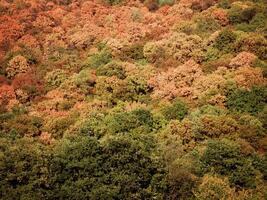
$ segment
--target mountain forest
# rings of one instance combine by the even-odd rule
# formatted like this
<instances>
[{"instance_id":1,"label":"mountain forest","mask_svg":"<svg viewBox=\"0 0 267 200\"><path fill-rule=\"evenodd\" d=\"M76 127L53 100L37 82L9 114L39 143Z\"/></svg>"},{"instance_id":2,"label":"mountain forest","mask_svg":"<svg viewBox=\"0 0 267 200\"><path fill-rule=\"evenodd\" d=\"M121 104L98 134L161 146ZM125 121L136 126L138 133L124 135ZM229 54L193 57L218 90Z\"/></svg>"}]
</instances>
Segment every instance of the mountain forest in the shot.
<instances>
[{"instance_id":1,"label":"mountain forest","mask_svg":"<svg viewBox=\"0 0 267 200\"><path fill-rule=\"evenodd\" d=\"M267 0L223 0L0 0L0 200L267 200L267 9Z\"/></svg>"}]
</instances>

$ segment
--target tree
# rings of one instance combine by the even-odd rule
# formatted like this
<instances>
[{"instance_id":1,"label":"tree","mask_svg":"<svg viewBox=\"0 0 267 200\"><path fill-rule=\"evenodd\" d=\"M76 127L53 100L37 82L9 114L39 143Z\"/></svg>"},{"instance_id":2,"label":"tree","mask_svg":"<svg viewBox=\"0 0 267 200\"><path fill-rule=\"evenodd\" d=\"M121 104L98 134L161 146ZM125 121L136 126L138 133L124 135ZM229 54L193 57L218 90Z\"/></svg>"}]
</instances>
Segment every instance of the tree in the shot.
<instances>
[{"instance_id":1,"label":"tree","mask_svg":"<svg viewBox=\"0 0 267 200\"><path fill-rule=\"evenodd\" d=\"M163 114L167 120L176 120L174 119L182 120L188 112L188 108L185 103L179 100L175 100L177 101L173 101L175 102L169 106L168 106L164 108L163 109Z\"/></svg>"},{"instance_id":2,"label":"tree","mask_svg":"<svg viewBox=\"0 0 267 200\"><path fill-rule=\"evenodd\" d=\"M9 77L13 77L18 74L20 73L24 73L28 71L30 68L30 67L28 63L26 58L20 55L19 55L17 56L16 56L9 61L8 66L6 69L8 76Z\"/></svg>"},{"instance_id":3,"label":"tree","mask_svg":"<svg viewBox=\"0 0 267 200\"><path fill-rule=\"evenodd\" d=\"M233 193L234 193L233 189L231 189L227 179L225 179L210 175L205 175L202 179L202 180L196 191L194 193L198 200L226 200L232 198L233 198Z\"/></svg>"},{"instance_id":4,"label":"tree","mask_svg":"<svg viewBox=\"0 0 267 200\"><path fill-rule=\"evenodd\" d=\"M202 164L202 172L207 173L213 170L217 173L224 176L228 176L231 185L247 188L254 188L255 184L256 172L251 160L243 156L240 149L240 146L233 142L228 140L211 140L208 144L207 148L200 160Z\"/></svg>"}]
</instances>

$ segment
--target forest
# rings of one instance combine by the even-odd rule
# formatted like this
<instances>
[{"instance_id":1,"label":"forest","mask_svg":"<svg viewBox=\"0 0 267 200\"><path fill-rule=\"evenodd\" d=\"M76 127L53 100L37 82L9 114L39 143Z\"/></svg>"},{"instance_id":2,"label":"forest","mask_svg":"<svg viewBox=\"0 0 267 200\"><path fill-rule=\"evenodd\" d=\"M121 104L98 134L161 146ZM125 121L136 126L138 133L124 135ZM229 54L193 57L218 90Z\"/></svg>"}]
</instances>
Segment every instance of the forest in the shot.
<instances>
[{"instance_id":1,"label":"forest","mask_svg":"<svg viewBox=\"0 0 267 200\"><path fill-rule=\"evenodd\" d=\"M267 200L267 11L267 0L262 0L0 0L0 200L192 200Z\"/></svg>"}]
</instances>

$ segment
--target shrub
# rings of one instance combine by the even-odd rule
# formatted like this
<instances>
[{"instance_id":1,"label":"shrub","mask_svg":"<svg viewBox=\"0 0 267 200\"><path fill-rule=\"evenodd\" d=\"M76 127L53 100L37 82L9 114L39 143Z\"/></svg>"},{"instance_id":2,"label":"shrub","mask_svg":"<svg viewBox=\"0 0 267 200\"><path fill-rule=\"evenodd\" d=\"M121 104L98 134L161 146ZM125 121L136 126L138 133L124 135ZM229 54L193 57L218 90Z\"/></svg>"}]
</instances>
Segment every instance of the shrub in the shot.
<instances>
[{"instance_id":1,"label":"shrub","mask_svg":"<svg viewBox=\"0 0 267 200\"><path fill-rule=\"evenodd\" d=\"M175 100L173 104L164 108L162 112L163 112L163 114L167 120L173 120L178 119L176 120L181 120L186 116L188 112L188 108L186 104L183 102L179 100Z\"/></svg>"},{"instance_id":2,"label":"shrub","mask_svg":"<svg viewBox=\"0 0 267 200\"><path fill-rule=\"evenodd\" d=\"M106 117L105 122L107 126L107 131L113 134L122 133L128 133L133 130L141 126L144 126L147 131L151 130L153 125L153 119L151 114L149 111L141 109L137 109L139 110L134 110L130 112L121 113L117 113L113 115L110 115Z\"/></svg>"},{"instance_id":3,"label":"shrub","mask_svg":"<svg viewBox=\"0 0 267 200\"><path fill-rule=\"evenodd\" d=\"M239 30L246 32L264 31L264 29L266 26L266 16L264 14L260 13L259 13L255 15L252 20L248 23L243 23L236 25L236 28Z\"/></svg>"},{"instance_id":4,"label":"shrub","mask_svg":"<svg viewBox=\"0 0 267 200\"><path fill-rule=\"evenodd\" d=\"M60 69L57 69L47 73L45 77L46 83L48 87L52 89L58 87L67 79L67 75L65 71Z\"/></svg>"},{"instance_id":5,"label":"shrub","mask_svg":"<svg viewBox=\"0 0 267 200\"><path fill-rule=\"evenodd\" d=\"M216 116L208 115L204 115L200 117L200 121L201 125L198 131L201 135L203 137L213 138L220 137L224 135L225 136L235 135L238 129L238 123L236 120L229 116Z\"/></svg>"},{"instance_id":6,"label":"shrub","mask_svg":"<svg viewBox=\"0 0 267 200\"><path fill-rule=\"evenodd\" d=\"M8 66L6 69L6 70L8 77L13 77L17 74L19 73L23 73L27 72L30 68L29 64L28 63L26 58L20 55L18 55L14 57L9 61Z\"/></svg>"},{"instance_id":7,"label":"shrub","mask_svg":"<svg viewBox=\"0 0 267 200\"><path fill-rule=\"evenodd\" d=\"M174 0L158 0L159 7L160 6L169 5L173 5L174 4Z\"/></svg>"},{"instance_id":8,"label":"shrub","mask_svg":"<svg viewBox=\"0 0 267 200\"><path fill-rule=\"evenodd\" d=\"M243 115L239 118L240 130L240 137L246 140L251 146L257 150L259 149L260 145L260 140L264 138L265 134L264 133L263 123L260 120L253 116L247 115Z\"/></svg>"},{"instance_id":9,"label":"shrub","mask_svg":"<svg viewBox=\"0 0 267 200\"><path fill-rule=\"evenodd\" d=\"M145 7L146 6L149 10L150 11L154 11L158 9L159 8L157 0L144 0Z\"/></svg>"},{"instance_id":10,"label":"shrub","mask_svg":"<svg viewBox=\"0 0 267 200\"><path fill-rule=\"evenodd\" d=\"M150 198L160 195L158 191L153 191L152 178L158 174L157 165L155 161L151 159L149 150L143 149L143 141L135 141L128 137L117 137L109 139L100 144L95 138L89 137L76 137L63 139L56 148L49 167L51 173L50 184L53 189L51 193L50 199L66 198L77 199L143 199ZM158 175L158 181L162 180Z\"/></svg>"},{"instance_id":11,"label":"shrub","mask_svg":"<svg viewBox=\"0 0 267 200\"><path fill-rule=\"evenodd\" d=\"M127 46L122 49L122 54L124 55L121 55L122 59L139 60L143 59L144 57L143 48L144 50L144 45L140 44L132 44L134 45Z\"/></svg>"},{"instance_id":12,"label":"shrub","mask_svg":"<svg viewBox=\"0 0 267 200\"><path fill-rule=\"evenodd\" d=\"M115 5L119 4L123 2L123 0L103 0L105 4L106 3L109 5Z\"/></svg>"},{"instance_id":13,"label":"shrub","mask_svg":"<svg viewBox=\"0 0 267 200\"><path fill-rule=\"evenodd\" d=\"M4 84L0 86L0 104L3 105L7 104L11 99L15 99L16 98L15 94L14 89L13 87L9 85Z\"/></svg>"},{"instance_id":14,"label":"shrub","mask_svg":"<svg viewBox=\"0 0 267 200\"><path fill-rule=\"evenodd\" d=\"M153 92L152 97L158 99L160 98L173 99L177 97L186 97L191 96L193 92L192 89L192 85L194 81L202 75L202 71L198 64L195 62L191 60L188 61L188 62L175 68L170 68L166 71L158 74L150 79L148 82L149 86L153 88Z\"/></svg>"},{"instance_id":15,"label":"shrub","mask_svg":"<svg viewBox=\"0 0 267 200\"><path fill-rule=\"evenodd\" d=\"M256 14L256 9L254 7L250 7L242 9L242 8L238 6L234 6L228 11L229 19L230 23L235 24L245 23L249 23L249 22Z\"/></svg>"},{"instance_id":16,"label":"shrub","mask_svg":"<svg viewBox=\"0 0 267 200\"><path fill-rule=\"evenodd\" d=\"M235 51L239 52L244 51L250 52L256 55L259 59L264 60L266 60L267 58L267 40L262 35L256 34L249 34L247 35L246 35L237 40L236 44L235 45Z\"/></svg>"},{"instance_id":17,"label":"shrub","mask_svg":"<svg viewBox=\"0 0 267 200\"><path fill-rule=\"evenodd\" d=\"M19 115L14 118L15 119L10 119L6 125L5 123L5 129L8 133L8 131L12 131L15 132L18 137L24 137L22 136L32 137L39 136L41 132L41 128L42 126L43 120L39 117L24 115Z\"/></svg>"},{"instance_id":18,"label":"shrub","mask_svg":"<svg viewBox=\"0 0 267 200\"><path fill-rule=\"evenodd\" d=\"M204 45L202 39L197 35L187 35L184 33L175 33L175 32L170 35L159 41L147 43L144 47L144 55L148 60L149 61L154 63L157 62L166 62L166 58L170 58L168 59L180 63L184 63L190 59L192 59L196 61L196 62L200 62L203 60L204 56Z\"/></svg>"},{"instance_id":19,"label":"shrub","mask_svg":"<svg viewBox=\"0 0 267 200\"><path fill-rule=\"evenodd\" d=\"M121 79L127 78L126 77L125 71L120 63L116 62L111 62L103 66L101 66L96 70L96 74L99 76L107 76L111 77L112 76L116 76Z\"/></svg>"},{"instance_id":20,"label":"shrub","mask_svg":"<svg viewBox=\"0 0 267 200\"><path fill-rule=\"evenodd\" d=\"M232 31L228 29L225 29L221 32L220 32L218 36L215 40L214 47L222 51L230 52L233 51L233 44L236 40L237 37L235 33Z\"/></svg>"},{"instance_id":21,"label":"shrub","mask_svg":"<svg viewBox=\"0 0 267 200\"><path fill-rule=\"evenodd\" d=\"M75 85L79 88L85 93L87 94L91 92L95 84L95 80L96 78L95 73L94 73L89 69L82 69L78 74L74 76L74 81Z\"/></svg>"},{"instance_id":22,"label":"shrub","mask_svg":"<svg viewBox=\"0 0 267 200\"><path fill-rule=\"evenodd\" d=\"M230 0L220 0L218 4L219 9L220 8L227 9L231 8L231 5Z\"/></svg>"},{"instance_id":23,"label":"shrub","mask_svg":"<svg viewBox=\"0 0 267 200\"><path fill-rule=\"evenodd\" d=\"M196 30L195 30L198 35L205 36L210 34L216 31L221 27L220 25L214 18L210 17L204 17L199 19L198 19L196 23Z\"/></svg>"},{"instance_id":24,"label":"shrub","mask_svg":"<svg viewBox=\"0 0 267 200\"><path fill-rule=\"evenodd\" d=\"M231 65L229 66L235 68L239 67L250 66L253 61L257 58L254 54L247 52L242 52L237 55L237 56L232 59L229 65Z\"/></svg>"},{"instance_id":25,"label":"shrub","mask_svg":"<svg viewBox=\"0 0 267 200\"><path fill-rule=\"evenodd\" d=\"M199 11L202 11L207 9L212 6L216 3L216 0L208 0L204 1L198 0L197 1L193 1L192 6L191 4L191 9Z\"/></svg>"},{"instance_id":26,"label":"shrub","mask_svg":"<svg viewBox=\"0 0 267 200\"><path fill-rule=\"evenodd\" d=\"M204 173L209 172L213 170L217 173L224 176L228 176L231 184L234 185L247 188L255 188L255 183L256 173L254 168L250 159L246 158L242 155L240 147L235 143L228 140L224 140L218 141L214 140L209 142L206 150L203 155L200 159L202 164L202 169Z\"/></svg>"},{"instance_id":27,"label":"shrub","mask_svg":"<svg viewBox=\"0 0 267 200\"><path fill-rule=\"evenodd\" d=\"M148 61L152 63L154 63L159 60L163 60L165 57L165 51L163 47L159 44L151 42L147 43L144 47L144 50L143 48L145 59L146 57Z\"/></svg>"},{"instance_id":28,"label":"shrub","mask_svg":"<svg viewBox=\"0 0 267 200\"><path fill-rule=\"evenodd\" d=\"M43 131L47 132L51 134L53 138L59 139L63 137L66 130L73 124L74 124L75 120L78 117L76 116L70 115L72 116L55 117L50 119L46 119L46 122L43 127Z\"/></svg>"},{"instance_id":29,"label":"shrub","mask_svg":"<svg viewBox=\"0 0 267 200\"><path fill-rule=\"evenodd\" d=\"M112 56L110 52L108 50L104 49L98 53L92 55L84 62L84 66L87 67L93 68L95 69L110 62L112 58Z\"/></svg>"},{"instance_id":30,"label":"shrub","mask_svg":"<svg viewBox=\"0 0 267 200\"><path fill-rule=\"evenodd\" d=\"M209 175L205 175L202 179L202 180L196 191L194 193L198 200L205 200L224 199L230 199L233 195L234 191L231 188L227 179L223 179L215 176Z\"/></svg>"},{"instance_id":31,"label":"shrub","mask_svg":"<svg viewBox=\"0 0 267 200\"><path fill-rule=\"evenodd\" d=\"M266 88L258 87L253 87L251 91L249 91L242 89L237 89L227 96L227 100L226 104L229 109L234 111L241 112L245 112L250 113L255 115L256 114L262 111L266 103L267 96L267 92Z\"/></svg>"},{"instance_id":32,"label":"shrub","mask_svg":"<svg viewBox=\"0 0 267 200\"><path fill-rule=\"evenodd\" d=\"M19 195L19 197L25 199L42 199L46 196L45 192L48 188L48 164L47 159L43 159L49 157L49 151L45 148L30 138L26 137L27 138L17 139L15 143L1 138L0 145L1 152L0 161L1 165L0 170L0 184L1 198L6 199L17 199Z\"/></svg>"},{"instance_id":33,"label":"shrub","mask_svg":"<svg viewBox=\"0 0 267 200\"><path fill-rule=\"evenodd\" d=\"M263 77L266 78L267 76L267 63L259 59L255 59L251 64L251 66L256 67L258 67L262 69Z\"/></svg>"},{"instance_id":34,"label":"shrub","mask_svg":"<svg viewBox=\"0 0 267 200\"><path fill-rule=\"evenodd\" d=\"M264 86L266 83L266 79L264 79L262 69L258 68L254 68L247 66L243 67L240 67L240 68L236 70L234 79L235 79L237 86L244 88L249 89L256 86Z\"/></svg>"},{"instance_id":35,"label":"shrub","mask_svg":"<svg viewBox=\"0 0 267 200\"><path fill-rule=\"evenodd\" d=\"M174 29L174 31L179 32L186 33L184 34L190 35L195 33L196 28L196 24L192 21L182 21L177 24L175 24Z\"/></svg>"}]
</instances>

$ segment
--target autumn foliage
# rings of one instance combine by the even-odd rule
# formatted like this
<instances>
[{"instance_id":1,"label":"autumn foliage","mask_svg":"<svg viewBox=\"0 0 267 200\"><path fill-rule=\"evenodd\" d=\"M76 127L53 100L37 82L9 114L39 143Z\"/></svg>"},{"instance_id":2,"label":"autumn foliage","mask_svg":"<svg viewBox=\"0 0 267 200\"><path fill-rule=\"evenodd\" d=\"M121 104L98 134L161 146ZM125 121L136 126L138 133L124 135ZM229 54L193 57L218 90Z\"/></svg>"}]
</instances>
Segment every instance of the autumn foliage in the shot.
<instances>
[{"instance_id":1,"label":"autumn foliage","mask_svg":"<svg viewBox=\"0 0 267 200\"><path fill-rule=\"evenodd\" d=\"M264 0L249 0L245 1L229 0L74 0L0 0L0 199L40 199L141 200L145 199L170 200L256 200L267 199L267 135L267 78L267 6Z\"/></svg>"}]
</instances>

